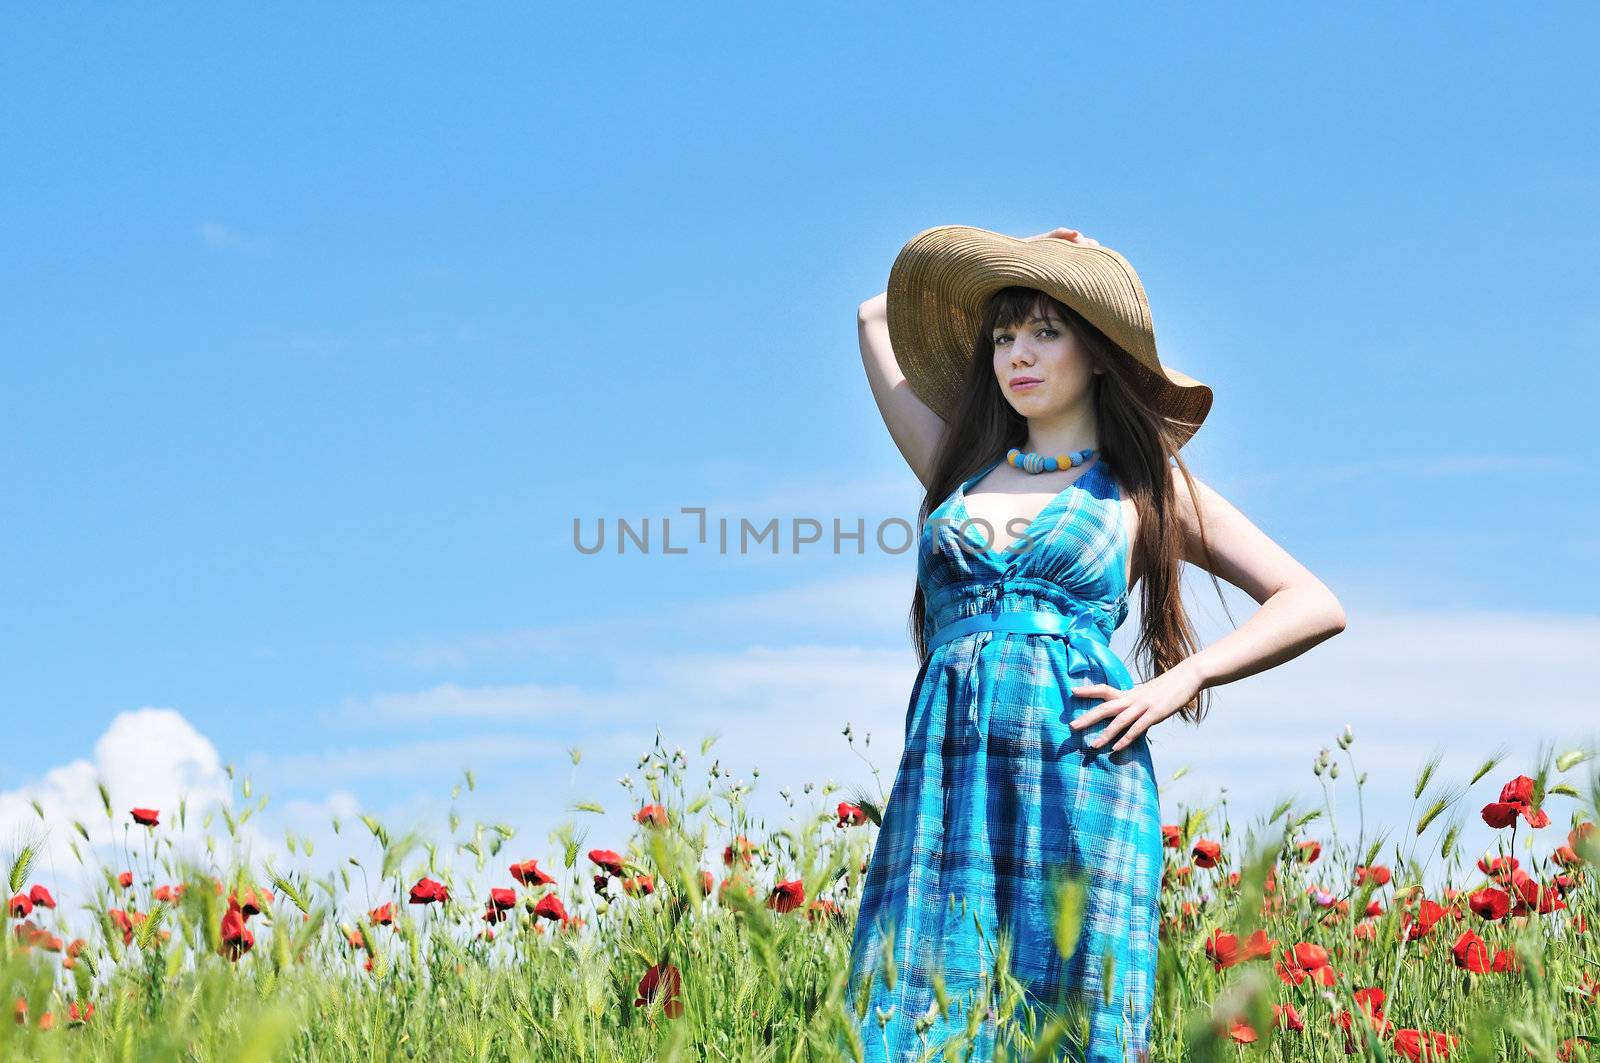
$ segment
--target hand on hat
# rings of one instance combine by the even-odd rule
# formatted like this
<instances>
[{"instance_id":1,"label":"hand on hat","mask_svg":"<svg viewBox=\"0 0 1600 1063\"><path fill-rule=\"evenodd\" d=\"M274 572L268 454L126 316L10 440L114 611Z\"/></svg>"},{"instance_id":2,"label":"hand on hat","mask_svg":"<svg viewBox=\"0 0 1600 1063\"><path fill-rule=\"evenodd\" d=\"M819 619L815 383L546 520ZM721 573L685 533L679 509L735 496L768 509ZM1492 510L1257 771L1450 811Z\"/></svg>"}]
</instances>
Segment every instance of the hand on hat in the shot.
<instances>
[{"instance_id":1,"label":"hand on hat","mask_svg":"<svg viewBox=\"0 0 1600 1063\"><path fill-rule=\"evenodd\" d=\"M1065 227L1058 227L1045 233L1025 238L1025 240L1038 240L1052 238L1064 239L1084 246L1099 246L1099 241L1086 236L1077 230Z\"/></svg>"}]
</instances>

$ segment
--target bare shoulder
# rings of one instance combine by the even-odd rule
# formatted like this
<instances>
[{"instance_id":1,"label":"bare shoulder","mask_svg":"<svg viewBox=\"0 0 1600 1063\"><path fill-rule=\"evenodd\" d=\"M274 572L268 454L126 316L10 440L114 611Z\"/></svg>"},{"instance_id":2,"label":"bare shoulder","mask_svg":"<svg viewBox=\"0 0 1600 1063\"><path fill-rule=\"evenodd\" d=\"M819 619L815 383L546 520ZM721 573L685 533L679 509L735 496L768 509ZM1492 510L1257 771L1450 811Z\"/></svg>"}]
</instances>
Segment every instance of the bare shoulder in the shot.
<instances>
[{"instance_id":1,"label":"bare shoulder","mask_svg":"<svg viewBox=\"0 0 1600 1063\"><path fill-rule=\"evenodd\" d=\"M1175 514L1184 534L1184 560L1201 567L1250 594L1259 603L1282 587L1314 577L1291 555L1252 522L1235 504L1191 472L1187 478L1175 465L1169 469L1175 501Z\"/></svg>"},{"instance_id":2,"label":"bare shoulder","mask_svg":"<svg viewBox=\"0 0 1600 1063\"><path fill-rule=\"evenodd\" d=\"M1186 475L1174 464L1168 470L1176 506L1176 513L1188 534L1197 535L1201 520L1214 519L1221 505L1231 505L1221 495L1199 477L1190 472Z\"/></svg>"}]
</instances>

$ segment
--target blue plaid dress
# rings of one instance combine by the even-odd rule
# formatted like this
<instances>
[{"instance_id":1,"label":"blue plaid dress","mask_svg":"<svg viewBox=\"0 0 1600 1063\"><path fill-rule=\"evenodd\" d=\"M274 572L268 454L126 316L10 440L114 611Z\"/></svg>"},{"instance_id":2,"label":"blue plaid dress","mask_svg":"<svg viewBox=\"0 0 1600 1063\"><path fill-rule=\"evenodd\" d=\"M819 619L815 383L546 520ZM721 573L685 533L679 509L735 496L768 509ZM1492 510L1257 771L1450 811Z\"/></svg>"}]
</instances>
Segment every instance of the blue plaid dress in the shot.
<instances>
[{"instance_id":1,"label":"blue plaid dress","mask_svg":"<svg viewBox=\"0 0 1600 1063\"><path fill-rule=\"evenodd\" d=\"M908 705L904 750L864 881L849 962L848 999L853 1007L872 972L865 1017L858 1030L867 1060L894 1063L918 1058L967 1026L976 999L983 1015L974 1058L989 1059L994 1051L999 991L989 998L1001 935L1009 941L1009 972L1025 987L1037 1030L1051 1013L1073 1018L1057 1058L1094 1063L1134 1063L1145 1058L1154 992L1162 853L1158 794L1146 737L1117 752L1085 746L1106 724L1075 733L1067 723L1102 700L1069 696L1071 686L1102 682L1122 690L1133 686L1131 675L1107 642L1128 614L1127 537L1119 487L1099 457L1040 512L1023 536L998 553L975 525L966 525L965 492L1000 462L965 480L923 525L917 577L925 597L928 644L943 625L984 614L1033 611L1062 614L1062 635L976 629L934 647L917 677ZM1088 889L1076 948L1064 959L1056 945L1054 877L1063 871L1077 875ZM932 980L940 970L949 1001L948 1018L939 1017ZM887 952L895 969L892 989L883 975Z\"/></svg>"}]
</instances>

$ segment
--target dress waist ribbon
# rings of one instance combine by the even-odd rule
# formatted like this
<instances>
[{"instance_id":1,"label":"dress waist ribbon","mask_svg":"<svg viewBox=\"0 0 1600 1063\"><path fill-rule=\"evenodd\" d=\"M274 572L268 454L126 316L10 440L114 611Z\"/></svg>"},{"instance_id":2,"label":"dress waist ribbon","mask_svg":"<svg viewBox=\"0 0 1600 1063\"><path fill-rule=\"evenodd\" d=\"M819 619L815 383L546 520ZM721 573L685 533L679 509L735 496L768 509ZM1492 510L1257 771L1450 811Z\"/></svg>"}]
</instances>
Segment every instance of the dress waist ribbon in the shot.
<instances>
[{"instance_id":1,"label":"dress waist ribbon","mask_svg":"<svg viewBox=\"0 0 1600 1063\"><path fill-rule=\"evenodd\" d=\"M951 621L936 629L928 640L928 654L961 637L976 636L972 667L969 671L970 696L968 718L975 731L981 735L979 703L980 679L984 668L981 659L983 649L995 634L1023 634L1059 637L1066 641L1068 664L1066 677L1061 677L1063 699L1071 699L1070 686L1083 685L1071 679L1095 668L1106 683L1121 687L1118 680L1126 675L1126 667L1111 650L1102 622L1104 614L1091 606L1070 614L1042 611L985 612Z\"/></svg>"}]
</instances>

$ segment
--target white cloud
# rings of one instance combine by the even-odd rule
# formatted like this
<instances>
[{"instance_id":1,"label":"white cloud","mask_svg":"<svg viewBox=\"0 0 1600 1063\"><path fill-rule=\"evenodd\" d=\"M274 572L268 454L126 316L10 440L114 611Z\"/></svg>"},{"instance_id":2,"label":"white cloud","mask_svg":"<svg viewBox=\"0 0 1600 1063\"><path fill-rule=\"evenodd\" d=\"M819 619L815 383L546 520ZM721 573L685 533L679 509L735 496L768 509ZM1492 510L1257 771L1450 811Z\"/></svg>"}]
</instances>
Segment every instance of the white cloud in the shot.
<instances>
[{"instance_id":1,"label":"white cloud","mask_svg":"<svg viewBox=\"0 0 1600 1063\"><path fill-rule=\"evenodd\" d=\"M552 686L535 683L498 686L464 686L454 683L445 683L421 690L401 693L379 693L368 698L348 699L344 704L343 713L387 721L417 719L469 718L485 719L558 720L564 715L584 708L593 709L597 699L603 700L604 695L574 686Z\"/></svg>"},{"instance_id":2,"label":"white cloud","mask_svg":"<svg viewBox=\"0 0 1600 1063\"><path fill-rule=\"evenodd\" d=\"M524 831L513 847L519 857L540 856L546 831L574 817L602 846L619 846L632 828L618 777L633 772L659 729L664 745L697 752L701 737L719 735L709 754L732 779L762 775L750 809L754 823L786 824L792 814L776 792L829 781L873 789L869 767L851 753L840 732L848 721L889 788L897 767L916 664L901 637L906 588L872 575L853 587L846 581L684 607L740 619L743 644L719 651L630 655L589 683L484 685L449 683L348 701L343 710L366 736L443 723L448 735L245 756L262 793L283 785L310 787L310 797L270 805L242 834L256 860L283 858L282 830L317 839L318 865L368 851L362 830L332 834L329 817L354 818L364 783L399 780L415 787L402 811L420 820L438 821L445 802L435 798L467 768L477 769L481 801ZM1485 757L1504 745L1512 754L1460 807L1469 857L1497 839L1476 813L1510 775L1536 770L1532 758L1541 741L1560 748L1594 747L1595 719L1587 662L1600 633L1600 618L1484 611L1435 612L1369 608L1346 596L1347 631L1278 667L1213 689L1213 711L1200 729L1174 718L1154 729L1152 750L1169 822L1183 805L1211 804L1225 786L1236 832L1283 797L1296 796L1302 809L1321 806L1321 793L1309 765L1348 722L1355 729L1357 767L1368 772L1367 829L1387 828L1393 841L1409 818L1411 780L1430 752L1443 752L1442 781L1461 785ZM215 746L172 709L141 709L116 716L88 759L71 761L0 797L0 838L35 832L42 826L28 802L39 800L52 831L50 858L62 872L71 866L64 846L73 818L87 823L101 844L120 839L129 806L161 807L165 825L180 793L189 794L191 824L231 792ZM1228 635L1204 583L1187 597L1207 646ZM1357 812L1348 764L1335 789L1341 837L1353 841ZM767 615L777 595L789 622L756 645L750 618ZM1554 826L1538 839L1546 848L1564 829L1573 801L1559 797L1550 806ZM106 823L95 786L97 778L111 786L117 822ZM610 810L604 817L573 816L572 802L597 799ZM1232 613L1242 624L1256 604L1229 588ZM1137 615L1112 640L1125 657L1131 648ZM810 629L839 644L794 643L793 631ZM863 649L863 628L897 647ZM853 622L840 603L868 601ZM1330 842L1327 820L1312 824L1311 835ZM687 784L704 785L698 757ZM567 755L570 745L585 750L578 766ZM1584 791L1584 768L1569 780Z\"/></svg>"},{"instance_id":3,"label":"white cloud","mask_svg":"<svg viewBox=\"0 0 1600 1063\"><path fill-rule=\"evenodd\" d=\"M0 794L0 834L14 849L17 842L36 838L44 843L40 865L63 875L77 865L68 844L75 835L74 820L86 826L91 846L104 847L120 843L126 835L132 807L156 808L164 825L175 831L179 799L186 798L187 834L198 837L198 825L207 810L227 801L229 783L214 745L173 709L148 707L117 714L95 745L92 760L80 759L47 771L39 780ZM99 791L100 782L109 790L112 815L108 821ZM43 811L42 820L32 806L35 801Z\"/></svg>"},{"instance_id":4,"label":"white cloud","mask_svg":"<svg viewBox=\"0 0 1600 1063\"><path fill-rule=\"evenodd\" d=\"M735 626L740 638L815 637L821 631L834 641L871 642L905 630L914 584L906 572L876 570L785 587L681 601L651 611L633 610L628 619L629 642L636 646L650 646L657 637L698 630L713 632ZM391 644L381 653L386 662L423 670L464 670L478 665L520 662L535 666L574 650L606 644L617 633L616 620L607 618L433 639L414 639ZM555 689L532 684L502 689L520 697L556 697ZM593 688L583 694L593 698Z\"/></svg>"},{"instance_id":5,"label":"white cloud","mask_svg":"<svg viewBox=\"0 0 1600 1063\"><path fill-rule=\"evenodd\" d=\"M1380 829L1389 833L1382 860L1391 863L1396 841L1424 857L1433 852L1430 878L1442 870L1436 850L1446 824L1459 819L1466 863L1505 838L1482 822L1479 812L1515 774L1537 774L1539 750L1596 749L1596 714L1587 663L1600 636L1600 618L1505 611L1369 609L1346 597L1347 630L1290 662L1214 689L1212 710L1199 727L1174 718L1155 727L1151 749L1169 822L1180 808L1213 804L1224 786L1235 831L1285 798L1296 797L1299 810L1325 809L1306 831L1327 845L1333 834L1313 762L1323 747L1340 763L1340 776L1331 782L1339 839L1354 846L1360 820L1354 775L1365 771L1365 843ZM1422 838L1404 832L1436 796L1461 790L1483 762L1499 751L1506 756ZM1557 795L1547 805L1552 827L1538 832L1533 855L1542 857L1565 837L1573 811L1582 803ZM1419 770L1434 752L1442 757L1433 783L1419 803L1412 796ZM1347 723L1353 728L1355 772L1335 741ZM1588 763L1561 777L1588 796ZM1255 604L1247 600L1233 611L1243 623ZM1228 632L1203 631L1207 646ZM1186 767L1189 774L1172 782L1173 772Z\"/></svg>"},{"instance_id":6,"label":"white cloud","mask_svg":"<svg viewBox=\"0 0 1600 1063\"><path fill-rule=\"evenodd\" d=\"M174 709L149 707L118 713L95 744L92 759L78 759L47 770L40 778L0 794L0 872L7 871L20 845L38 841L42 850L25 885L46 884L61 905L57 913L80 933L86 929L75 910L101 885L101 864L114 871L132 868L144 858L146 828L132 823L130 810L138 806L159 811L158 836L171 841L179 852L209 863L204 854L208 834L220 844L214 857L226 867L231 864L230 842L215 809L229 805L239 817L266 793L256 789L248 802L232 799L233 787L215 745ZM324 796L272 804L239 827L237 845L258 876L269 862L283 868L290 859L283 837L286 830L315 843L318 861L297 860L294 864L324 875L350 855L370 856L375 850L365 827L334 834L332 817L353 821L362 808L349 789L336 789ZM333 756L326 755L318 783L335 777ZM406 757L413 771L428 758L425 750L411 750ZM112 816L108 819L98 788L102 782L110 792ZM86 843L73 823L81 822L89 834ZM184 823L179 825L179 800L185 801ZM83 861L70 848L75 840Z\"/></svg>"},{"instance_id":7,"label":"white cloud","mask_svg":"<svg viewBox=\"0 0 1600 1063\"><path fill-rule=\"evenodd\" d=\"M465 769L486 763L565 757L565 743L518 734L481 734L420 740L394 744L368 744L279 755L253 754L248 758L254 772L273 785L316 785L331 778L347 781L364 778L432 777L446 781Z\"/></svg>"},{"instance_id":8,"label":"white cloud","mask_svg":"<svg viewBox=\"0 0 1600 1063\"><path fill-rule=\"evenodd\" d=\"M1436 750L1444 755L1437 779L1460 787L1487 757L1503 747L1509 754L1454 810L1467 828L1461 843L1474 853L1498 839L1476 816L1506 778L1535 770L1538 747L1595 748L1595 715L1587 662L1600 636L1600 618L1500 611L1435 611L1368 607L1346 595L1347 631L1278 667L1212 689L1212 712L1198 728L1174 717L1152 730L1152 752L1169 821L1182 806L1212 804L1225 786L1236 831L1289 796L1305 811L1323 805L1320 783L1310 770L1319 748L1337 751L1335 739L1347 723L1354 727L1356 769L1369 773L1364 802L1369 841L1376 826L1396 837L1413 813L1411 786L1424 761ZM756 805L778 815L777 788L827 780L867 785L867 767L851 755L839 733L847 721L875 737L871 753L888 787L898 763L905 712L916 670L910 651L862 649L854 632L834 626L849 616L840 603L865 602L862 626L899 639L907 589L872 576L852 589L848 581L778 593L789 607L783 630L825 631L848 645L758 644L717 652L632 656L590 688L559 688L569 734L598 749L608 775L626 770L643 747L619 738L624 727L659 727L665 744L692 747L705 732L721 734L714 753L734 776L760 766L766 794ZM388 695L414 721L436 703L441 718L505 718L505 688L450 687L450 694ZM1208 582L1201 579L1185 596L1207 646L1231 633ZM1358 813L1350 764L1333 785L1341 840L1354 842ZM769 615L770 594L760 601L718 603L724 618ZM1248 621L1257 603L1225 584L1229 609L1239 625ZM1136 611L1112 640L1126 660L1136 631ZM1549 807L1561 834L1575 803L1560 797ZM1324 818L1309 829L1327 844L1332 824ZM1585 791L1584 768L1568 780Z\"/></svg>"}]
</instances>

